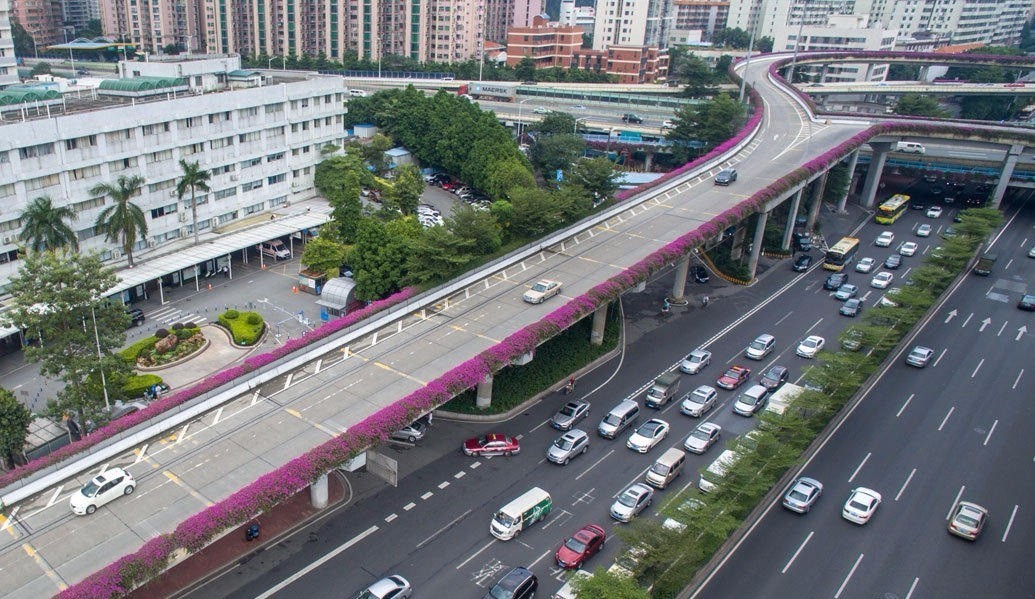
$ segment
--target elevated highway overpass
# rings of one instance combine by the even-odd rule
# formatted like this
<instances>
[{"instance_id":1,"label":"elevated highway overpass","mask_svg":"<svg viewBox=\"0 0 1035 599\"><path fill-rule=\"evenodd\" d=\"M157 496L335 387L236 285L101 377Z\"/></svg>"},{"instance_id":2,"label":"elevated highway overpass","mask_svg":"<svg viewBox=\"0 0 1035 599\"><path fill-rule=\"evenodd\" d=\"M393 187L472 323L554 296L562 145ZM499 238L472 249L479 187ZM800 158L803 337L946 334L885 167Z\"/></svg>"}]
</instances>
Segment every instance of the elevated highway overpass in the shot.
<instances>
[{"instance_id":1,"label":"elevated highway overpass","mask_svg":"<svg viewBox=\"0 0 1035 599\"><path fill-rule=\"evenodd\" d=\"M551 312L555 306L528 307L519 300L526 287L545 275L565 282L564 300L579 296L690 231L694 231L791 173L813 158L865 131L871 124L863 119L813 120L798 97L769 77L765 68L778 57L752 60L746 75L761 94L766 110L757 129L725 154L643 192L614 207L444 287L430 291L327 342L269 365L250 378L225 385L167 418L149 424L90 454L3 490L6 535L0 547L0 567L5 573L5 592L10 597L45 597L134 551L157 534L170 532L187 517L227 498L239 488L398 402L401 398ZM137 492L85 518L73 517L67 507L67 496L100 467L126 466L139 479ZM761 207L765 214L793 196L799 199L807 183L824 179L820 168L799 180ZM715 187L710 179L725 166L736 166L741 178L731 187Z\"/></svg>"}]
</instances>

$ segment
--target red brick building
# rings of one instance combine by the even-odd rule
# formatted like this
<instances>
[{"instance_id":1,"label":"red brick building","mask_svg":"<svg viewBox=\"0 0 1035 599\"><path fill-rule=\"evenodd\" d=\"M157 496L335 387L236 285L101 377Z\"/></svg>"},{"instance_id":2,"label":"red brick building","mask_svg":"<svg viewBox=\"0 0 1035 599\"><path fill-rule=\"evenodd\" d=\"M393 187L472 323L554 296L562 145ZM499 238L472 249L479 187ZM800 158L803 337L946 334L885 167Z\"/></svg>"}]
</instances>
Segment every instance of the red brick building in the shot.
<instances>
[{"instance_id":1,"label":"red brick building","mask_svg":"<svg viewBox=\"0 0 1035 599\"><path fill-rule=\"evenodd\" d=\"M531 57L536 68L562 67L567 68L571 66L574 52L582 46L583 28L575 26L560 26L556 23L549 22L541 16L535 16L531 27L511 27L507 29L507 64L512 67L517 65L524 57Z\"/></svg>"},{"instance_id":2,"label":"red brick building","mask_svg":"<svg viewBox=\"0 0 1035 599\"><path fill-rule=\"evenodd\" d=\"M668 69L668 52L652 46L609 46L606 50L578 49L574 55L574 64L579 68L607 73L616 77L618 83L627 84L654 83L666 81Z\"/></svg>"}]
</instances>

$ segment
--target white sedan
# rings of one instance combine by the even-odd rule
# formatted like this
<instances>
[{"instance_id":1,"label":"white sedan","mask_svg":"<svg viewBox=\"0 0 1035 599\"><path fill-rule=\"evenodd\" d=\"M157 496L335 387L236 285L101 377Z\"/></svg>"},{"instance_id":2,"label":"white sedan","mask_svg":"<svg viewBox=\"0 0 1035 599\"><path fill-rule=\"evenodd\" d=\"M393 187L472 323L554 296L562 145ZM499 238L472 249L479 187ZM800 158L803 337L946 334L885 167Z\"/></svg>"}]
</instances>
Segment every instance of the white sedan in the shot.
<instances>
[{"instance_id":1,"label":"white sedan","mask_svg":"<svg viewBox=\"0 0 1035 599\"><path fill-rule=\"evenodd\" d=\"M884 271L877 274L871 281L871 287L879 289L885 289L889 286L893 279L893 275L889 272Z\"/></svg>"},{"instance_id":2,"label":"white sedan","mask_svg":"<svg viewBox=\"0 0 1035 599\"><path fill-rule=\"evenodd\" d=\"M627 442L627 447L640 453L647 453L665 438L669 432L671 426L666 422L659 419L650 419L642 424L630 437Z\"/></svg>"},{"instance_id":3,"label":"white sedan","mask_svg":"<svg viewBox=\"0 0 1035 599\"><path fill-rule=\"evenodd\" d=\"M796 349L796 354L805 358L814 358L818 352L824 348L825 340L822 336L812 335L803 340Z\"/></svg>"},{"instance_id":4,"label":"white sedan","mask_svg":"<svg viewBox=\"0 0 1035 599\"><path fill-rule=\"evenodd\" d=\"M524 301L531 304L539 304L548 299L560 293L562 286L561 282L544 279L535 283L523 296Z\"/></svg>"},{"instance_id":5,"label":"white sedan","mask_svg":"<svg viewBox=\"0 0 1035 599\"><path fill-rule=\"evenodd\" d=\"M894 239L894 233L891 231L884 231L879 234L875 241L875 245L879 247L890 247Z\"/></svg>"},{"instance_id":6,"label":"white sedan","mask_svg":"<svg viewBox=\"0 0 1035 599\"><path fill-rule=\"evenodd\" d=\"M876 259L868 257L864 257L859 260L856 265L855 268L856 271L862 273L869 273L873 269L876 264Z\"/></svg>"},{"instance_id":7,"label":"white sedan","mask_svg":"<svg viewBox=\"0 0 1035 599\"><path fill-rule=\"evenodd\" d=\"M135 488L135 481L131 474L119 467L110 468L98 475L71 496L70 501L70 507L76 515L92 514L100 507L119 497L132 494Z\"/></svg>"},{"instance_id":8,"label":"white sedan","mask_svg":"<svg viewBox=\"0 0 1035 599\"><path fill-rule=\"evenodd\" d=\"M909 257L914 255L918 249L918 244L915 242L905 242L899 246L899 252L900 255Z\"/></svg>"},{"instance_id":9,"label":"white sedan","mask_svg":"<svg viewBox=\"0 0 1035 599\"><path fill-rule=\"evenodd\" d=\"M842 510L842 515L845 519L857 524L864 525L871 519L882 500L881 494L871 489L863 487L858 487L852 491Z\"/></svg>"},{"instance_id":10,"label":"white sedan","mask_svg":"<svg viewBox=\"0 0 1035 599\"><path fill-rule=\"evenodd\" d=\"M918 226L915 233L918 237L929 237L933 229L931 225L926 223Z\"/></svg>"},{"instance_id":11,"label":"white sedan","mask_svg":"<svg viewBox=\"0 0 1035 599\"><path fill-rule=\"evenodd\" d=\"M927 211L926 216L930 218L938 218L942 215L943 209L939 206L935 205L930 207Z\"/></svg>"}]
</instances>

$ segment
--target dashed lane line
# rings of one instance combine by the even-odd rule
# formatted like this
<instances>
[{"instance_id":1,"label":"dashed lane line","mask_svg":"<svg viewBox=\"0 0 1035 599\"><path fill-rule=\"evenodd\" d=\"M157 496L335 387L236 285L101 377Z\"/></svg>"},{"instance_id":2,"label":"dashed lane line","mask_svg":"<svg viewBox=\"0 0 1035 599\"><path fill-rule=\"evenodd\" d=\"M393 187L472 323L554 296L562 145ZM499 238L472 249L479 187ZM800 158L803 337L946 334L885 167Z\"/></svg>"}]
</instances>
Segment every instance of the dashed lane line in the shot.
<instances>
[{"instance_id":1,"label":"dashed lane line","mask_svg":"<svg viewBox=\"0 0 1035 599\"><path fill-rule=\"evenodd\" d=\"M301 578L348 549L368 536L379 530L378 526L374 525L333 550L281 582L256 597L256 599L267 599L290 585Z\"/></svg>"}]
</instances>

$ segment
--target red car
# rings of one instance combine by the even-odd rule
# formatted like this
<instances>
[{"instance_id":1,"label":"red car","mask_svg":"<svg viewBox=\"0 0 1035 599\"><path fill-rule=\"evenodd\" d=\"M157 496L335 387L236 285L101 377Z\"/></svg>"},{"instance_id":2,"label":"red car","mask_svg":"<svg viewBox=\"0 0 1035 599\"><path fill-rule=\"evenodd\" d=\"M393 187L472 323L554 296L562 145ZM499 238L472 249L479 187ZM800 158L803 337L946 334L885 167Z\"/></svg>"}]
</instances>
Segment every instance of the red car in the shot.
<instances>
[{"instance_id":1,"label":"red car","mask_svg":"<svg viewBox=\"0 0 1035 599\"><path fill-rule=\"evenodd\" d=\"M464 441L463 449L464 453L469 456L487 456L504 455L508 456L519 453L520 449L517 439L498 433L491 433Z\"/></svg>"},{"instance_id":2,"label":"red car","mask_svg":"<svg viewBox=\"0 0 1035 599\"><path fill-rule=\"evenodd\" d=\"M606 534L603 528L594 524L588 524L562 543L556 552L555 558L558 565L565 569L573 569L580 568L585 561L600 550L604 545Z\"/></svg>"},{"instance_id":3,"label":"red car","mask_svg":"<svg viewBox=\"0 0 1035 599\"><path fill-rule=\"evenodd\" d=\"M747 368L740 366L733 366L726 371L717 381L717 385L724 389L731 390L735 389L744 383L749 379L751 371Z\"/></svg>"}]
</instances>

